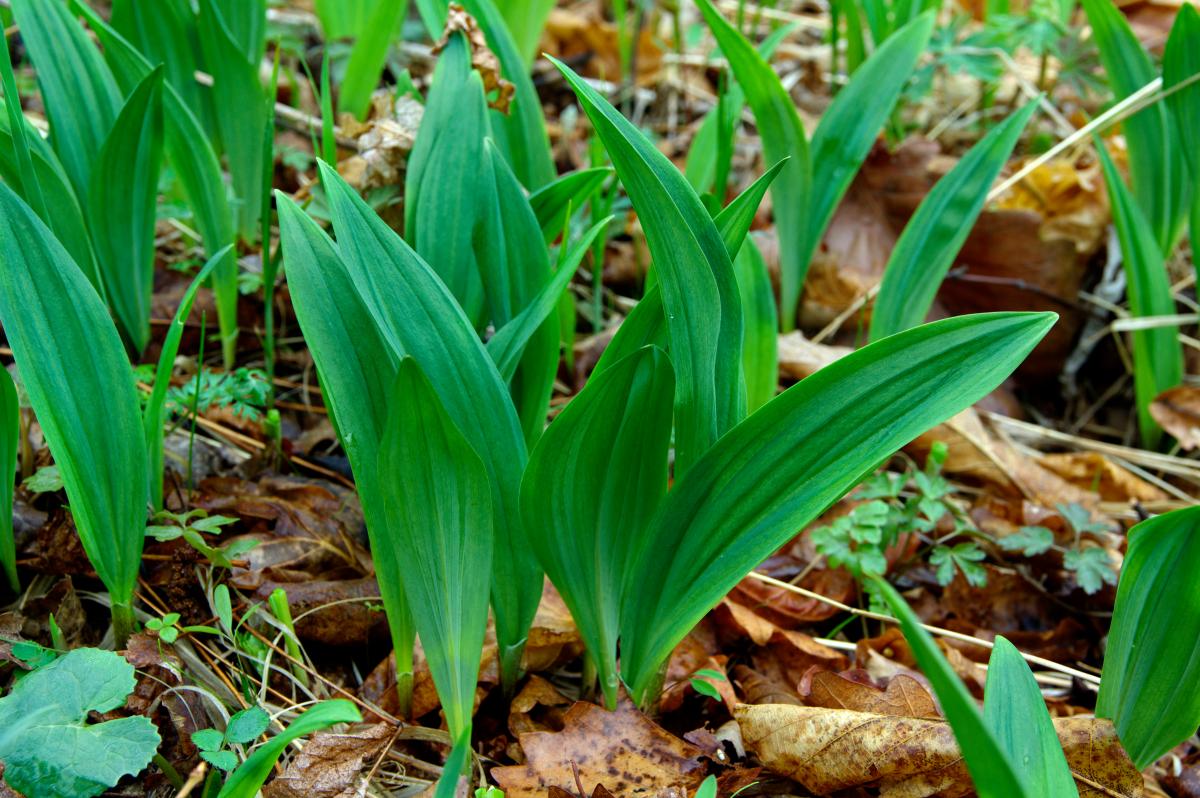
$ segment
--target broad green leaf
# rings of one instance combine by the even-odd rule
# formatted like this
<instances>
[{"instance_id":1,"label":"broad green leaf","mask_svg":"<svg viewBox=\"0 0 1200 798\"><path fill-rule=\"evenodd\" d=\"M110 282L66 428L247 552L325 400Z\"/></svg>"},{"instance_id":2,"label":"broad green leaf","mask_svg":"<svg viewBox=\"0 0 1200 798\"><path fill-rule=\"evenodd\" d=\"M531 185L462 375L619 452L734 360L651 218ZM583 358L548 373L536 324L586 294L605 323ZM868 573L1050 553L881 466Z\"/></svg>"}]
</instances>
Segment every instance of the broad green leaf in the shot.
<instances>
[{"instance_id":1,"label":"broad green leaf","mask_svg":"<svg viewBox=\"0 0 1200 798\"><path fill-rule=\"evenodd\" d=\"M1136 318L1169 315L1176 313L1162 253L1153 236L1153 229L1123 182L1102 142L1097 141L1096 148L1103 166L1116 231L1121 248L1131 314ZM1133 331L1134 382L1140 434L1144 445L1154 449L1161 439L1162 430L1149 412L1149 405L1160 393L1179 384L1183 376L1183 355L1175 327L1169 326Z\"/></svg>"},{"instance_id":2,"label":"broad green leaf","mask_svg":"<svg viewBox=\"0 0 1200 798\"><path fill-rule=\"evenodd\" d=\"M489 138L485 141L483 162L475 167L481 173L480 224L476 229L474 248L490 320L497 330L508 324L532 302L551 277L549 254L538 222L515 175ZM559 360L559 335L557 318L546 320L528 337L519 366L510 381L510 388L527 444L536 440L544 427Z\"/></svg>"},{"instance_id":3,"label":"broad green leaf","mask_svg":"<svg viewBox=\"0 0 1200 798\"><path fill-rule=\"evenodd\" d=\"M684 478L678 479L644 538L643 550L629 572L628 601L622 624L622 672L635 700L645 703L659 667L682 638L741 578L852 487L873 466L924 431L978 401L1009 375L1051 327L1057 316L1047 313L1001 313L964 316L927 324L868 345L795 384L725 435ZM662 552L672 552L670 565L663 563Z\"/></svg>"},{"instance_id":4,"label":"broad green leaf","mask_svg":"<svg viewBox=\"0 0 1200 798\"><path fill-rule=\"evenodd\" d=\"M267 118L263 86L258 72L262 53L254 41L248 42L257 15L265 16L265 0L238 0L238 12L228 17L220 0L200 0L199 29L204 58L213 78L213 96L217 109L216 120L230 172L238 234L245 241L255 241L259 231L259 219L262 209L263 139ZM237 109L236 113L219 112L222 109Z\"/></svg>"},{"instance_id":5,"label":"broad green leaf","mask_svg":"<svg viewBox=\"0 0 1200 798\"><path fill-rule=\"evenodd\" d=\"M587 251L600 233L611 221L613 217L607 217L591 227L568 251L553 276L523 310L508 323L502 327L487 341L486 348L496 365L503 380L511 380L515 372L526 344L537 330L556 308Z\"/></svg>"},{"instance_id":6,"label":"broad green leaf","mask_svg":"<svg viewBox=\"0 0 1200 798\"><path fill-rule=\"evenodd\" d=\"M470 765L472 750L469 729L462 733L455 739L449 755L446 760L442 773L436 783L433 798L458 798L465 793L460 791L460 784Z\"/></svg>"},{"instance_id":7,"label":"broad green leaf","mask_svg":"<svg viewBox=\"0 0 1200 798\"><path fill-rule=\"evenodd\" d=\"M603 183L612 172L607 166L578 170L564 175L541 187L529 196L529 203L536 215L547 244L557 238L562 231L565 214L569 208L580 208L584 203Z\"/></svg>"},{"instance_id":8,"label":"broad green leaf","mask_svg":"<svg viewBox=\"0 0 1200 798\"><path fill-rule=\"evenodd\" d=\"M20 434L20 408L16 387L7 368L0 368L0 421L0 567L13 591L18 592L20 588L16 565L16 555L12 513L17 453Z\"/></svg>"},{"instance_id":9,"label":"broad green leaf","mask_svg":"<svg viewBox=\"0 0 1200 798\"><path fill-rule=\"evenodd\" d=\"M639 350L590 380L548 428L531 454L521 487L521 507L527 533L540 561L570 610L596 668L608 708L615 709L618 697L617 646L623 585L638 540L650 522L666 490L674 381L670 362L663 351L650 347Z\"/></svg>"},{"instance_id":10,"label":"broad green leaf","mask_svg":"<svg viewBox=\"0 0 1200 798\"><path fill-rule=\"evenodd\" d=\"M982 211L990 188L1009 157L1039 100L1033 100L991 130L965 154L953 168L937 182L908 222L892 250L872 312L870 334L872 341L923 323L942 281Z\"/></svg>"},{"instance_id":11,"label":"broad green leaf","mask_svg":"<svg viewBox=\"0 0 1200 798\"><path fill-rule=\"evenodd\" d=\"M0 701L0 761L5 762L3 781L23 794L40 798L84 798L101 794L125 776L137 774L149 764L161 739L152 722L146 716L137 715L94 724L89 723L89 712L105 713L124 706L136 683L134 668L116 653L92 648L75 649L26 675Z\"/></svg>"},{"instance_id":12,"label":"broad green leaf","mask_svg":"<svg viewBox=\"0 0 1200 798\"><path fill-rule=\"evenodd\" d=\"M1078 790L1040 690L1029 667L1013 644L1002 636L997 635L989 662L983 710L983 723L1003 752L1028 796L1047 796L1051 798L1078 798Z\"/></svg>"},{"instance_id":13,"label":"broad green leaf","mask_svg":"<svg viewBox=\"0 0 1200 798\"><path fill-rule=\"evenodd\" d=\"M175 361L186 322L200 287L228 252L222 250L212 257L195 276L181 299L164 338L151 391L143 411L143 423L148 462L149 493L152 509L157 512L163 510L164 448L165 402Z\"/></svg>"},{"instance_id":14,"label":"broad green leaf","mask_svg":"<svg viewBox=\"0 0 1200 798\"><path fill-rule=\"evenodd\" d=\"M481 167L484 162L484 140L489 131L482 79L472 67L464 33L453 33L438 59L421 124L408 164L405 191L405 237L410 246L431 265L475 324L482 327L484 296L474 250L474 232L480 218Z\"/></svg>"},{"instance_id":15,"label":"broad green leaf","mask_svg":"<svg viewBox=\"0 0 1200 798\"><path fill-rule=\"evenodd\" d=\"M981 715L971 695L905 600L885 579L871 576L870 589L882 596L898 620L915 659L932 685L961 750L968 770L980 798L1060 798L1061 793L1037 793L1026 791L1024 782L1018 778L1018 768L1027 771L1031 764L1010 762L1003 747ZM1031 734L1027 727L1023 733ZM1051 730L1056 746L1057 739Z\"/></svg>"},{"instance_id":16,"label":"broad green leaf","mask_svg":"<svg viewBox=\"0 0 1200 798\"><path fill-rule=\"evenodd\" d=\"M754 240L750 238L744 242L733 262L743 308L744 336L742 362L746 386L748 411L752 413L775 396L778 383L777 317L773 291L766 264Z\"/></svg>"},{"instance_id":17,"label":"broad green leaf","mask_svg":"<svg viewBox=\"0 0 1200 798\"><path fill-rule=\"evenodd\" d=\"M129 608L140 563L147 506L147 463L139 406L127 356L107 310L79 268L40 219L6 186L0 186L0 317L30 401L61 474L83 547L116 605ZM95 423L97 397L104 397L104 423Z\"/></svg>"},{"instance_id":18,"label":"broad green leaf","mask_svg":"<svg viewBox=\"0 0 1200 798\"><path fill-rule=\"evenodd\" d=\"M377 0L365 24L356 30L356 37L341 86L338 101L339 109L363 119L369 108L372 94L380 79L393 38L397 35L408 7L407 0Z\"/></svg>"},{"instance_id":19,"label":"broad green leaf","mask_svg":"<svg viewBox=\"0 0 1200 798\"><path fill-rule=\"evenodd\" d=\"M1186 143L1200 141L1200 80L1194 80L1200 72L1200 48L1196 47L1200 39L1200 12L1191 4L1185 4L1180 7L1166 43L1163 59L1163 92L1170 92L1166 98L1166 106L1173 119L1178 136L1177 140L1192 177L1193 186L1200 177L1200 153ZM1190 80L1186 87L1174 89Z\"/></svg>"},{"instance_id":20,"label":"broad green leaf","mask_svg":"<svg viewBox=\"0 0 1200 798\"><path fill-rule=\"evenodd\" d=\"M163 72L160 66L147 75L133 91L116 119L91 171L87 205L88 221L106 297L126 341L133 352L140 355L150 340L150 307L153 289L154 245L159 174L163 155L163 117L162 106Z\"/></svg>"},{"instance_id":21,"label":"broad green leaf","mask_svg":"<svg viewBox=\"0 0 1200 798\"><path fill-rule=\"evenodd\" d=\"M772 207L779 239L781 265L780 270L780 322L785 331L793 329L801 290L807 270L812 248L806 243L806 229L811 217L812 178L807 138L795 106L776 74L764 58L716 9L709 0L697 0L697 4L726 58L754 114L762 141L764 156L768 162L777 163L787 159L772 191Z\"/></svg>"},{"instance_id":22,"label":"broad green leaf","mask_svg":"<svg viewBox=\"0 0 1200 798\"><path fill-rule=\"evenodd\" d=\"M1194 733L1200 722L1200 693L1194 687L1200 677L1200 597L1194 588L1200 569L1200 508L1190 507L1154 517L1135 526L1128 534L1128 546L1118 585L1095 715L1113 720L1123 746L1139 769L1144 769Z\"/></svg>"},{"instance_id":23,"label":"broad green leaf","mask_svg":"<svg viewBox=\"0 0 1200 798\"><path fill-rule=\"evenodd\" d=\"M496 546L493 558L493 603L504 680L515 678L524 641L541 595L542 574L524 539L517 506L519 483L527 453L519 422L504 382L461 308L427 263L405 244L330 167L322 162L320 168L333 216L339 251L355 286L384 336L398 353L413 356L433 385L450 415L487 467L491 483Z\"/></svg>"},{"instance_id":24,"label":"broad green leaf","mask_svg":"<svg viewBox=\"0 0 1200 798\"><path fill-rule=\"evenodd\" d=\"M657 346L667 351L669 346L666 314L664 313L660 287L656 284L648 290L626 318L622 322L609 344L604 350L592 373L593 378L641 348L648 346Z\"/></svg>"},{"instance_id":25,"label":"broad green leaf","mask_svg":"<svg viewBox=\"0 0 1200 798\"><path fill-rule=\"evenodd\" d=\"M357 723L362 721L361 714L351 701L344 699L333 699L319 702L302 713L282 731L257 748L228 778L218 794L218 798L254 798L271 773L277 760L286 748L295 740L322 730L339 723Z\"/></svg>"},{"instance_id":26,"label":"broad green leaf","mask_svg":"<svg viewBox=\"0 0 1200 798\"><path fill-rule=\"evenodd\" d=\"M236 241L233 219L217 157L202 127L173 86L167 85L164 94L165 147L168 159L191 207L207 253L211 257ZM130 91L152 71L152 65L135 48L83 2L74 0L72 7L74 12L84 17L102 44L107 59L123 88ZM220 325L224 360L227 367L233 364L237 335L237 264L232 252L221 260L212 277Z\"/></svg>"},{"instance_id":27,"label":"broad green leaf","mask_svg":"<svg viewBox=\"0 0 1200 798\"><path fill-rule=\"evenodd\" d=\"M482 462L443 407L438 395L413 358L402 358L390 396L391 408L380 446L379 469L388 539L383 542L403 553L402 583L452 738L469 733L488 614L488 590L477 574L489 572L493 551L491 499L487 472Z\"/></svg>"},{"instance_id":28,"label":"broad green leaf","mask_svg":"<svg viewBox=\"0 0 1200 798\"><path fill-rule=\"evenodd\" d=\"M1170 253L1178 239L1187 210L1189 191L1180 141L1172 119L1163 103L1153 103L1122 122L1128 149L1128 156L1133 195L1149 223L1160 253ZM1111 0L1083 0L1082 4L1092 29L1092 37L1099 52L1111 90L1117 100L1128 97L1156 79L1158 75L1149 55L1142 47L1124 15Z\"/></svg>"},{"instance_id":29,"label":"broad green leaf","mask_svg":"<svg viewBox=\"0 0 1200 798\"><path fill-rule=\"evenodd\" d=\"M911 76L931 37L935 20L934 13L923 13L891 34L856 71L852 80L836 94L813 134L810 147L812 191L803 223L806 227L802 261L805 272L836 208L875 142L879 132L890 115L898 97ZM794 306L784 305L785 313L795 313Z\"/></svg>"},{"instance_id":30,"label":"broad green leaf","mask_svg":"<svg viewBox=\"0 0 1200 798\"><path fill-rule=\"evenodd\" d=\"M289 290L299 324L314 360L327 408L354 474L396 656L399 679L410 678L406 689L411 690L412 649L415 631L400 579L388 577L401 573L399 552L390 542L378 469L380 444L388 417L390 393L401 353L386 338L354 284L349 271L332 241L288 196L276 192L283 259L289 276Z\"/></svg>"},{"instance_id":31,"label":"broad green leaf","mask_svg":"<svg viewBox=\"0 0 1200 798\"><path fill-rule=\"evenodd\" d=\"M151 3L140 0L114 0L110 25L142 53L151 64L163 64L168 84L176 90L212 140L216 134L215 114L211 86L202 85L195 77L196 71L205 71L199 34L197 15L189 0L157 0ZM117 75L118 83L122 82L121 76Z\"/></svg>"},{"instance_id":32,"label":"broad green leaf","mask_svg":"<svg viewBox=\"0 0 1200 798\"><path fill-rule=\"evenodd\" d=\"M32 180L24 176L17 139L13 137L9 113L0 114L0 175L36 212L39 199L45 209L39 215L71 255L97 291L103 291L82 209L73 187L57 156L47 142L21 116L21 122L28 151ZM35 183L39 196L33 197L23 188L30 182Z\"/></svg>"},{"instance_id":33,"label":"broad green leaf","mask_svg":"<svg viewBox=\"0 0 1200 798\"><path fill-rule=\"evenodd\" d=\"M603 143L641 221L659 281L676 375L675 425L676 431L675 475L682 476L717 439L735 425L745 414L740 362L742 330L741 308L731 260L716 225L682 175L636 128L564 63L553 61L568 80Z\"/></svg>"},{"instance_id":34,"label":"broad green leaf","mask_svg":"<svg viewBox=\"0 0 1200 798\"><path fill-rule=\"evenodd\" d=\"M51 141L74 187L77 198L87 197L91 169L122 104L121 94L111 72L96 48L61 0L14 0L11 5L15 21L20 28L23 41L36 68L38 82L51 126Z\"/></svg>"}]
</instances>

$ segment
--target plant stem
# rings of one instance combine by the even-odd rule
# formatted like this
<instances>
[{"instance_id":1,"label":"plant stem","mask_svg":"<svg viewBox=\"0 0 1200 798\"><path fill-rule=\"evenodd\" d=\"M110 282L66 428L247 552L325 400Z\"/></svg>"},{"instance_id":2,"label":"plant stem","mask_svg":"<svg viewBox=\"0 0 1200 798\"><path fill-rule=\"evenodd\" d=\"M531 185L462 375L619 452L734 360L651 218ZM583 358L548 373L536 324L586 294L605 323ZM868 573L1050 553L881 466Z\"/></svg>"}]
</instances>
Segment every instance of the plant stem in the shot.
<instances>
[{"instance_id":1,"label":"plant stem","mask_svg":"<svg viewBox=\"0 0 1200 798\"><path fill-rule=\"evenodd\" d=\"M301 650L296 635L294 622L291 614L286 591L282 588L278 588L269 595L268 602L273 615L285 626L287 633L284 638L285 649L290 659L290 670L298 681L305 687L309 687L308 675L304 668Z\"/></svg>"},{"instance_id":2,"label":"plant stem","mask_svg":"<svg viewBox=\"0 0 1200 798\"><path fill-rule=\"evenodd\" d=\"M202 310L201 319L201 329L194 394L191 409L191 420L188 449L187 482L189 490L194 489L193 476L194 443L198 414L198 406L200 393L206 335L206 314Z\"/></svg>"},{"instance_id":3,"label":"plant stem","mask_svg":"<svg viewBox=\"0 0 1200 798\"><path fill-rule=\"evenodd\" d=\"M111 607L111 615L114 637L114 648L120 650L127 647L128 641L136 626L132 605L114 601Z\"/></svg>"},{"instance_id":4,"label":"plant stem","mask_svg":"<svg viewBox=\"0 0 1200 798\"><path fill-rule=\"evenodd\" d=\"M519 644L511 646L500 646L499 660L502 689L506 697L512 697L515 693L515 688L522 671L521 667L525 643L523 639Z\"/></svg>"},{"instance_id":5,"label":"plant stem","mask_svg":"<svg viewBox=\"0 0 1200 798\"><path fill-rule=\"evenodd\" d=\"M159 753L155 753L152 761L157 765L173 788L180 791L184 786L184 780L178 772L168 760Z\"/></svg>"}]
</instances>

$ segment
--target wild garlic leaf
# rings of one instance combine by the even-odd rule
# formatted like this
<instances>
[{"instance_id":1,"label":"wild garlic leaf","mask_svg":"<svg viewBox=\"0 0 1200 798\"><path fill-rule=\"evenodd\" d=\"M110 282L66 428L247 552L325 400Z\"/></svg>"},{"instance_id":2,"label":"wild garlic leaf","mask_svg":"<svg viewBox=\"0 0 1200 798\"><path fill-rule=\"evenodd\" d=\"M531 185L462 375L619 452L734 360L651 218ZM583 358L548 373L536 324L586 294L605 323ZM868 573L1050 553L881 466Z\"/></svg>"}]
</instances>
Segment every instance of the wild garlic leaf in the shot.
<instances>
[{"instance_id":1,"label":"wild garlic leaf","mask_svg":"<svg viewBox=\"0 0 1200 798\"><path fill-rule=\"evenodd\" d=\"M1042 526L1023 526L1013 533L998 540L1000 547L1008 551L1018 551L1029 557L1041 554L1051 549L1054 543L1054 537L1052 531Z\"/></svg>"},{"instance_id":2,"label":"wild garlic leaf","mask_svg":"<svg viewBox=\"0 0 1200 798\"><path fill-rule=\"evenodd\" d=\"M135 685L134 668L117 654L97 649L77 649L24 677L0 703L0 760L5 763L4 780L22 794L44 798L85 798L99 794L125 776L138 773L149 763L161 740L150 719L139 715L95 724L88 723L88 712L106 712L123 706Z\"/></svg>"},{"instance_id":3,"label":"wild garlic leaf","mask_svg":"<svg viewBox=\"0 0 1200 798\"><path fill-rule=\"evenodd\" d=\"M1068 570L1074 572L1078 584L1089 596L1101 590L1104 584L1115 585L1117 581L1117 574L1106 551L1101 547L1092 547L1069 550L1064 556L1064 567Z\"/></svg>"}]
</instances>

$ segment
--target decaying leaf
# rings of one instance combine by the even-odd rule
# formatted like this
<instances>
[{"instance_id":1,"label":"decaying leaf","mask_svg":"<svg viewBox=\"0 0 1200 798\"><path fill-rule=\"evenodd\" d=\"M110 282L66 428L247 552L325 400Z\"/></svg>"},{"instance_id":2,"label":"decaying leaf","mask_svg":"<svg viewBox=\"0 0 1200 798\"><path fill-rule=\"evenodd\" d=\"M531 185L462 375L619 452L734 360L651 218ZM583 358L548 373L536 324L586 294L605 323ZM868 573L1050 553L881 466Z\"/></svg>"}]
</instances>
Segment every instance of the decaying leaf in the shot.
<instances>
[{"instance_id":1,"label":"decaying leaf","mask_svg":"<svg viewBox=\"0 0 1200 798\"><path fill-rule=\"evenodd\" d=\"M1178 440L1182 448L1189 451L1200 445L1200 388L1189 386L1179 386L1161 393L1150 405L1150 412L1157 423Z\"/></svg>"},{"instance_id":2,"label":"decaying leaf","mask_svg":"<svg viewBox=\"0 0 1200 798\"><path fill-rule=\"evenodd\" d=\"M485 35L474 18L459 4L450 2L442 40L434 46L434 52L440 52L453 32L460 31L465 34L470 50L472 67L479 73L483 81L485 92L490 94L495 91L495 96L489 98L489 105L503 113L507 113L515 90L513 84L502 77L500 64L496 55L489 49Z\"/></svg>"},{"instance_id":3,"label":"decaying leaf","mask_svg":"<svg viewBox=\"0 0 1200 798\"><path fill-rule=\"evenodd\" d=\"M912 718L937 718L941 714L928 690L914 678L902 674L890 679L885 690L831 671L818 671L810 675L802 684L802 696L808 706L841 709Z\"/></svg>"},{"instance_id":4,"label":"decaying leaf","mask_svg":"<svg viewBox=\"0 0 1200 798\"><path fill-rule=\"evenodd\" d=\"M582 702L576 703L566 714L562 732L536 732L520 735L520 743L526 757L526 765L493 769L492 775L510 798L542 798L550 787L558 787L573 794L577 793L577 779L586 794L591 794L598 784L618 796L660 796L664 798L691 795L704 776L705 767L701 760L702 751L659 728L626 700L612 713L598 706Z\"/></svg>"},{"instance_id":5,"label":"decaying leaf","mask_svg":"<svg viewBox=\"0 0 1200 798\"><path fill-rule=\"evenodd\" d=\"M1040 465L1079 488L1098 493L1102 501L1123 502L1152 502L1165 500L1169 497L1164 491L1110 460L1099 452L1064 452L1044 455L1037 460ZM1197 434L1196 440L1200 442L1200 393L1198 397L1196 422L1197 426L1192 428ZM1150 407L1153 414L1155 404Z\"/></svg>"},{"instance_id":6,"label":"decaying leaf","mask_svg":"<svg viewBox=\"0 0 1200 798\"><path fill-rule=\"evenodd\" d=\"M347 733L317 732L304 746L302 750L288 765L284 773L272 780L263 790L264 798L354 798L364 794L362 790L365 771L369 770L395 735L396 727L380 722Z\"/></svg>"},{"instance_id":7,"label":"decaying leaf","mask_svg":"<svg viewBox=\"0 0 1200 798\"><path fill-rule=\"evenodd\" d=\"M973 793L971 782L949 725L944 721L832 709L781 705L740 706L735 713L748 749L754 752L768 769L797 781L819 796L857 787L878 787L882 798L923 798L934 795L955 798ZM1090 717L1056 718L1055 727L1077 781L1081 798L1135 797L1143 795L1142 778L1120 746L1111 722Z\"/></svg>"},{"instance_id":8,"label":"decaying leaf","mask_svg":"<svg viewBox=\"0 0 1200 798\"><path fill-rule=\"evenodd\" d=\"M780 375L795 380L800 380L810 375L854 351L851 347L833 346L811 342L799 330L779 336L778 341L778 355Z\"/></svg>"}]
</instances>

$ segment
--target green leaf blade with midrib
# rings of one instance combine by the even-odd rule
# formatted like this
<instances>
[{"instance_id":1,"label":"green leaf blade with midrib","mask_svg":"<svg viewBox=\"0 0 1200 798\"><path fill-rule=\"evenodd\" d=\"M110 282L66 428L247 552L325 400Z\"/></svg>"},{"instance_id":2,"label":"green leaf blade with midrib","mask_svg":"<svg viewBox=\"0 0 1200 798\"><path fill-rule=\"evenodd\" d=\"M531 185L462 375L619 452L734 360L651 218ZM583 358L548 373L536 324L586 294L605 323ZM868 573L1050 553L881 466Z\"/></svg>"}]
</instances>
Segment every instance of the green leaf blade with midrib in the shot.
<instances>
[{"instance_id":1,"label":"green leaf blade with midrib","mask_svg":"<svg viewBox=\"0 0 1200 798\"><path fill-rule=\"evenodd\" d=\"M622 630L622 669L636 699L643 700L658 666L698 620L742 577L853 486L873 466L924 431L978 401L1008 376L1054 323L1055 315L1014 313L965 316L936 322L881 340L835 362L782 393L721 439L685 477L677 480L645 538L644 549L629 572L629 601ZM671 564L664 568L662 551L672 552Z\"/></svg>"}]
</instances>

